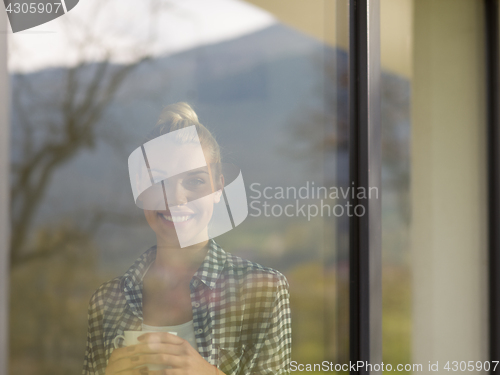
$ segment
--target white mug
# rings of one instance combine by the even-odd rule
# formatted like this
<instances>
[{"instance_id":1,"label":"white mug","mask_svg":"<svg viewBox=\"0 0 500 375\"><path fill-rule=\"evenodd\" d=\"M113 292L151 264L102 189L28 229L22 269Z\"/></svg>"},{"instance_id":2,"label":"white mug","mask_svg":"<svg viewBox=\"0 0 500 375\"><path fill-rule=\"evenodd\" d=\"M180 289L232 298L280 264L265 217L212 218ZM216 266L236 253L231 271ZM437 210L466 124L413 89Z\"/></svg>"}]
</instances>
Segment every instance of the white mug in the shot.
<instances>
[{"instance_id":1,"label":"white mug","mask_svg":"<svg viewBox=\"0 0 500 375\"><path fill-rule=\"evenodd\" d=\"M138 337L144 334L149 333L158 333L158 331L124 331L124 335L119 335L114 338L113 342L115 349L118 348L118 339L123 339L125 346L139 344ZM163 365L155 364L148 364L148 370L153 371L159 371L157 370L168 369L172 367ZM178 334L175 332L167 332L171 334L176 335Z\"/></svg>"}]
</instances>

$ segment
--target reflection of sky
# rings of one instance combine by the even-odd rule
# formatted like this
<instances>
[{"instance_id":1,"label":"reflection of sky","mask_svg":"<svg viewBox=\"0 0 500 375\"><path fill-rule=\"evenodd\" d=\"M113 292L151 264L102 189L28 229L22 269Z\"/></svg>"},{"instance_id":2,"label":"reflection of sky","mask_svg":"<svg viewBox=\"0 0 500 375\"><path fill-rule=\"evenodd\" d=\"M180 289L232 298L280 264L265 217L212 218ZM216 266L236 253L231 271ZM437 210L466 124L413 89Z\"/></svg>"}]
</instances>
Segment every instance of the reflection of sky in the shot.
<instances>
[{"instance_id":1,"label":"reflection of sky","mask_svg":"<svg viewBox=\"0 0 500 375\"><path fill-rule=\"evenodd\" d=\"M9 67L11 71L33 71L48 67L73 65L82 59L94 61L102 59L106 49L111 50L111 60L115 62L133 61L138 56L151 55L155 56L179 52L202 45L211 44L231 39L263 29L275 23L273 16L254 6L238 0L80 0L79 4L66 15L46 24L15 34L9 34Z\"/></svg>"}]
</instances>

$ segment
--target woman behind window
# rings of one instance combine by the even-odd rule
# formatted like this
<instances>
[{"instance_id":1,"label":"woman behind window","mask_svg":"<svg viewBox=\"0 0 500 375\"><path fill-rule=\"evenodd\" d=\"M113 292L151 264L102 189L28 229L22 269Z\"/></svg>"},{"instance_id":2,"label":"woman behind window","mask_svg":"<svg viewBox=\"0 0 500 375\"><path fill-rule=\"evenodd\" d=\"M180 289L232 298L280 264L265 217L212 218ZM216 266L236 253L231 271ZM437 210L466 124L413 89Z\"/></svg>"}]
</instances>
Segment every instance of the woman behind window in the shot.
<instances>
[{"instance_id":1,"label":"woman behind window","mask_svg":"<svg viewBox=\"0 0 500 375\"><path fill-rule=\"evenodd\" d=\"M219 146L208 130L199 122L196 114L187 103L178 103L164 108L156 125L139 151L149 156L159 152L169 156L164 159L169 168L154 168L148 163L146 181L151 180L149 194L138 194L136 203L143 208L147 222L156 234L156 245L142 254L125 274L102 285L92 296L89 307L88 332L83 374L127 375L138 374L232 375L239 374L288 374L291 353L291 322L288 287L285 277L277 271L226 253L210 236L209 232L214 216L214 208L221 200L224 183ZM113 342L126 331L142 331L154 331L140 336L138 344L115 348ZM138 193L143 189L138 185L144 178L139 170L131 171L132 188ZM172 143L167 147L151 148L151 141L168 134ZM166 366L162 371L148 371L148 364ZM164 197L163 203L154 201L157 196ZM197 146L201 145L202 155L197 154Z\"/></svg>"}]
</instances>

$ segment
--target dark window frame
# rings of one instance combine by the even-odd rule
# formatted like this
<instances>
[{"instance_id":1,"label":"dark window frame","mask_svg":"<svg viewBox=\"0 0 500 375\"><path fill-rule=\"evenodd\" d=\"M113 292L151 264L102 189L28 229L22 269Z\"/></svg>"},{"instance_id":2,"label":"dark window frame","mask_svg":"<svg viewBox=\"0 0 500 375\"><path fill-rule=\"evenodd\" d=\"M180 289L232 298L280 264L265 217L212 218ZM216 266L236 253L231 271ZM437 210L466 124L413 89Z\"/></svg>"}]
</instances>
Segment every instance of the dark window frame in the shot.
<instances>
[{"instance_id":1,"label":"dark window frame","mask_svg":"<svg viewBox=\"0 0 500 375\"><path fill-rule=\"evenodd\" d=\"M381 268L381 151L380 80L380 0L349 0L349 120L350 132L349 169L351 186L357 191L358 188L377 188L379 195L378 199L360 199L356 196L349 200L353 207L360 205L364 208L364 215L354 215L349 218L349 260L350 282L349 296L350 302L350 363L361 361L373 364L382 363L382 291ZM368 371L364 368L359 371L351 371L351 374L381 374L381 371Z\"/></svg>"}]
</instances>

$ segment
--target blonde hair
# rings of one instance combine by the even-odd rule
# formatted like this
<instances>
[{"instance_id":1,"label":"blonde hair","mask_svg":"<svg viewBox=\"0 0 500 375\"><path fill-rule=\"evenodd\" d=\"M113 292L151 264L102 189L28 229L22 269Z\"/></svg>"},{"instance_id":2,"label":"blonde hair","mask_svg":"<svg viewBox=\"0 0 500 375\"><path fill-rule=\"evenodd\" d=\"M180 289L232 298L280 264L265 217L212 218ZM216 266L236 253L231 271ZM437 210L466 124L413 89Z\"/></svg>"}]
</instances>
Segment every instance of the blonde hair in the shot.
<instances>
[{"instance_id":1,"label":"blonde hair","mask_svg":"<svg viewBox=\"0 0 500 375\"><path fill-rule=\"evenodd\" d=\"M178 102L164 107L155 126L148 134L144 143L157 137L174 131L194 125L197 131L198 137L203 148L207 162L212 163L221 164L221 159L220 148L216 140L207 128L199 122L197 114L189 104L184 102ZM180 135L175 139L180 143L186 143L194 141L194 139L189 139L185 136Z\"/></svg>"}]
</instances>

